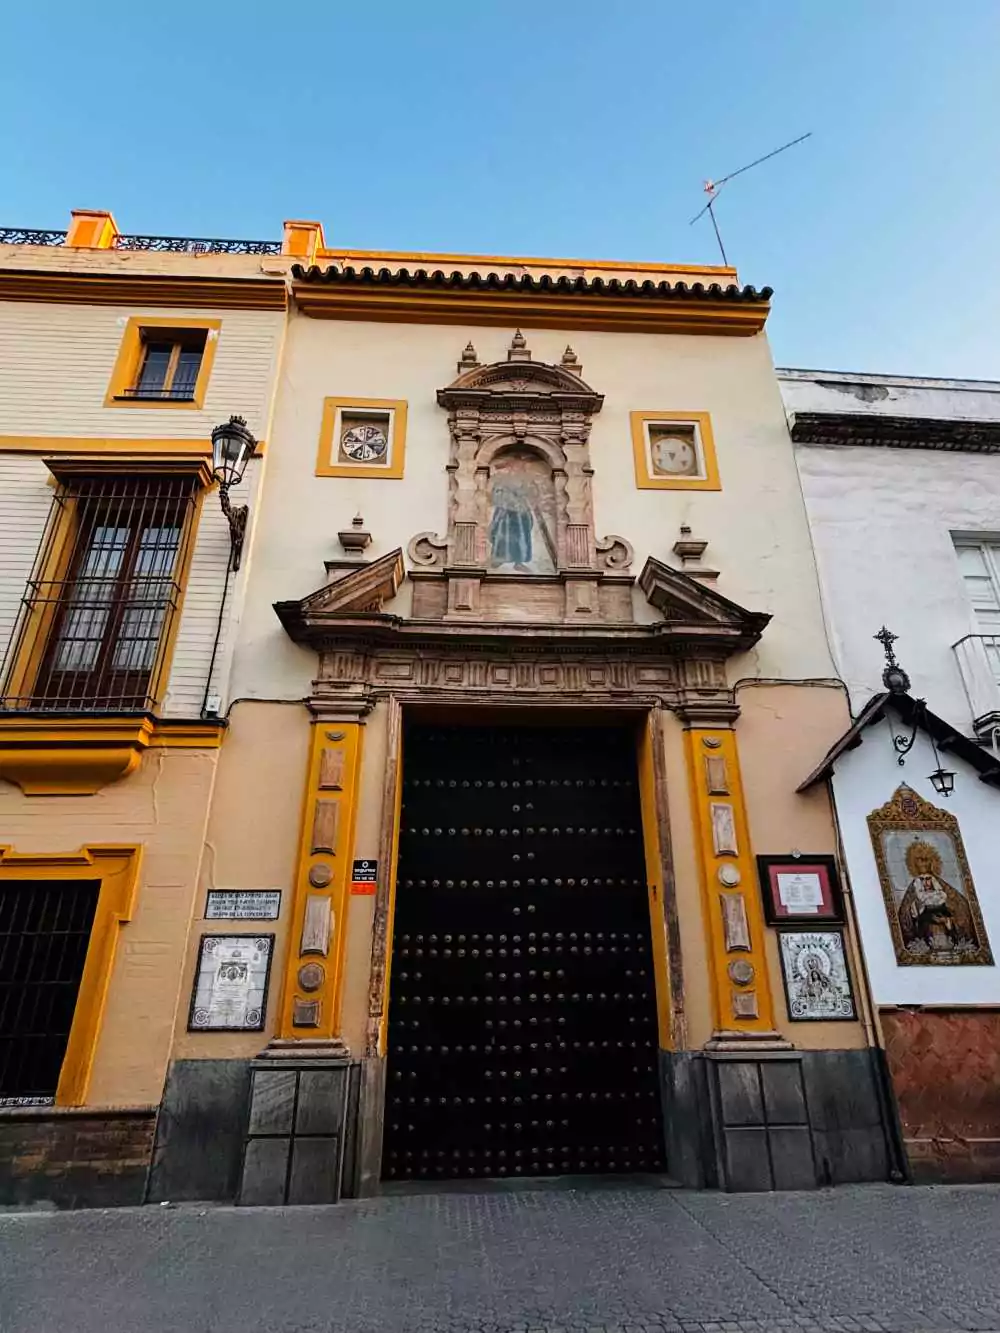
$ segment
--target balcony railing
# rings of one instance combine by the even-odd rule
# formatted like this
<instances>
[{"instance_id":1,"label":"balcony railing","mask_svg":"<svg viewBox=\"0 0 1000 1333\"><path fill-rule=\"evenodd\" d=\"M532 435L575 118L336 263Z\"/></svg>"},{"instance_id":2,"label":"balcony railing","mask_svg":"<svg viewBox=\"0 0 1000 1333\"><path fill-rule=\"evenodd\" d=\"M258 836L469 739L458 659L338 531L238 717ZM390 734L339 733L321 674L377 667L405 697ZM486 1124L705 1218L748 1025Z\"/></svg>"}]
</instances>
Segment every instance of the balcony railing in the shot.
<instances>
[{"instance_id":1,"label":"balcony railing","mask_svg":"<svg viewBox=\"0 0 1000 1333\"><path fill-rule=\"evenodd\" d=\"M957 641L952 647L969 702L976 734L982 738L989 738L1000 725L1000 635L970 634Z\"/></svg>"},{"instance_id":2,"label":"balcony railing","mask_svg":"<svg viewBox=\"0 0 1000 1333\"><path fill-rule=\"evenodd\" d=\"M67 231L32 229L10 228L0 228L0 244L47 246L61 246L65 244Z\"/></svg>"},{"instance_id":3,"label":"balcony railing","mask_svg":"<svg viewBox=\"0 0 1000 1333\"><path fill-rule=\"evenodd\" d=\"M237 240L129 235L120 234L115 238L114 248L118 250L200 254L219 253L253 255L280 255L282 251L282 241Z\"/></svg>"},{"instance_id":4,"label":"balcony railing","mask_svg":"<svg viewBox=\"0 0 1000 1333\"><path fill-rule=\"evenodd\" d=\"M118 250L197 254L281 255L283 247L283 241L170 237L132 234L120 234L115 237L112 248ZM65 246L67 231L0 227L0 244L44 246Z\"/></svg>"}]
</instances>

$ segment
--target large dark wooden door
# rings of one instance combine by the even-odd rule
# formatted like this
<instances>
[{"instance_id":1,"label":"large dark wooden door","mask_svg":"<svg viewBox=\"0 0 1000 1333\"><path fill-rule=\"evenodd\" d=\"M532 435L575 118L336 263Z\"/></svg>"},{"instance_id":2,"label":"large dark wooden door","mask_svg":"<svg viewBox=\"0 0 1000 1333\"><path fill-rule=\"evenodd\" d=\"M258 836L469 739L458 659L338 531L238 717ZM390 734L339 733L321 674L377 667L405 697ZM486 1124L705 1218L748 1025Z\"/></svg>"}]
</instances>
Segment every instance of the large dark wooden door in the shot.
<instances>
[{"instance_id":1,"label":"large dark wooden door","mask_svg":"<svg viewBox=\"0 0 1000 1333\"><path fill-rule=\"evenodd\" d=\"M634 738L629 730L607 728L453 727L413 726L405 734L403 797L391 974L384 1176L391 1180L660 1170L664 1168L658 1083L656 1010Z\"/></svg>"}]
</instances>

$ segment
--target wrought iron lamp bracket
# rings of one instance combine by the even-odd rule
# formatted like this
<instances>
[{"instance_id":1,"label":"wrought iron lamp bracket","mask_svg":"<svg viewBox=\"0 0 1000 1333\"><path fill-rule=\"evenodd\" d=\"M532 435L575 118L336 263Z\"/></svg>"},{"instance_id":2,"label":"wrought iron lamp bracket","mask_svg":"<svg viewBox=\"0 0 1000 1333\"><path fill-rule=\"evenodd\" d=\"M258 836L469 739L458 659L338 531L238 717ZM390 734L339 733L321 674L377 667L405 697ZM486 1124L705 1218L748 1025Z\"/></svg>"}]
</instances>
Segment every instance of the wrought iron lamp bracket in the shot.
<instances>
[{"instance_id":1,"label":"wrought iron lamp bracket","mask_svg":"<svg viewBox=\"0 0 1000 1333\"><path fill-rule=\"evenodd\" d=\"M229 524L231 543L230 569L234 572L239 570L249 512L248 505L232 506L229 497L229 486L220 483L219 490L220 506Z\"/></svg>"}]
</instances>

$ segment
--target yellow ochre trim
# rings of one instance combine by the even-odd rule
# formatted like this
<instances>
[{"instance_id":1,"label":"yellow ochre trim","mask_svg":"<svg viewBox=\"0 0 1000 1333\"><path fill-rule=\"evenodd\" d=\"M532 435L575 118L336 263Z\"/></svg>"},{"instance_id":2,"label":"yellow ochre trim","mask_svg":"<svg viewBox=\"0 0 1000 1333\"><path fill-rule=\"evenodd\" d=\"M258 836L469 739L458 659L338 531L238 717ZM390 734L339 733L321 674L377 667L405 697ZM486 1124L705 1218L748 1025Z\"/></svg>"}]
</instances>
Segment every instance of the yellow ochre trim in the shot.
<instances>
[{"instance_id":1,"label":"yellow ochre trim","mask_svg":"<svg viewBox=\"0 0 1000 1333\"><path fill-rule=\"evenodd\" d=\"M0 453L59 453L128 455L145 460L149 454L207 456L211 455L211 437L198 438L126 437L93 437L0 435ZM265 440L258 440L253 457L261 456L265 449Z\"/></svg>"},{"instance_id":2,"label":"yellow ochre trim","mask_svg":"<svg viewBox=\"0 0 1000 1333\"><path fill-rule=\"evenodd\" d=\"M721 486L714 437L709 412L649 411L631 411L630 418L636 485L638 489L705 490L719 491ZM701 477L661 477L652 475L649 469L646 450L647 426L661 424L688 424L696 427L700 443L705 476Z\"/></svg>"},{"instance_id":3,"label":"yellow ochre trim","mask_svg":"<svg viewBox=\"0 0 1000 1333\"><path fill-rule=\"evenodd\" d=\"M0 300L109 305L239 309L284 310L287 305L286 287L283 275L247 277L153 274L119 271L122 257L116 253L108 258L109 270L104 272L53 272L29 269L0 269ZM195 263L205 263L200 257L174 256Z\"/></svg>"},{"instance_id":4,"label":"yellow ochre trim","mask_svg":"<svg viewBox=\"0 0 1000 1333\"><path fill-rule=\"evenodd\" d=\"M735 734L730 729L689 729L685 734L688 777L701 875L703 909L711 966L715 1030L761 1033L774 1031L773 1001L765 945L765 929L756 881L756 868L750 842ZM743 901L750 948L727 948L722 901L723 897ZM718 852L713 835L712 804L731 808L737 853ZM705 756L724 761L728 792L709 794ZM727 972L730 964L750 962L755 974L750 984L743 987L733 982ZM736 1011L737 996L756 996L757 1016L744 1016ZM717 876L722 866L735 867L740 882L729 889Z\"/></svg>"},{"instance_id":5,"label":"yellow ochre trim","mask_svg":"<svg viewBox=\"0 0 1000 1333\"><path fill-rule=\"evenodd\" d=\"M104 402L105 407L127 407L159 410L164 408L202 410L223 321L216 319L202 319L137 316L128 319ZM188 401L136 399L125 396L127 390L135 387L143 355L143 330L159 328L206 331L206 341L192 398Z\"/></svg>"},{"instance_id":6,"label":"yellow ochre trim","mask_svg":"<svg viewBox=\"0 0 1000 1333\"><path fill-rule=\"evenodd\" d=\"M301 282L293 282L292 292L298 311L309 317L373 321L573 329L621 332L692 334L720 336L751 336L763 330L770 309L768 301L660 300L616 294L550 293L518 290L493 292L472 288L449 288Z\"/></svg>"},{"instance_id":7,"label":"yellow ochre trim","mask_svg":"<svg viewBox=\"0 0 1000 1333\"><path fill-rule=\"evenodd\" d=\"M316 466L316 476L394 479L403 479L404 472L407 412L407 401L369 398L328 397L324 399L322 419ZM389 462L386 466L342 464L331 462L336 452L335 430L338 414L352 409L362 411L376 409L390 414L390 435Z\"/></svg>"},{"instance_id":8,"label":"yellow ochre trim","mask_svg":"<svg viewBox=\"0 0 1000 1333\"><path fill-rule=\"evenodd\" d=\"M62 880L100 880L99 896L69 1038L56 1093L56 1105L77 1106L85 1103L122 924L130 921L135 905L143 852L140 844L89 844L72 853L19 853L9 846L0 846L0 885L5 880L36 880L40 883Z\"/></svg>"},{"instance_id":9,"label":"yellow ochre trim","mask_svg":"<svg viewBox=\"0 0 1000 1333\"><path fill-rule=\"evenodd\" d=\"M421 266L449 263L472 267L540 268L546 270L573 269L666 274L670 273L703 274L715 280L721 277L737 278L737 269L731 266L699 265L597 259L534 257L455 253L348 250L321 246L316 257L352 265L373 266L379 261L390 261L409 267L415 264ZM319 225L304 223L299 226Z\"/></svg>"},{"instance_id":10,"label":"yellow ochre trim","mask_svg":"<svg viewBox=\"0 0 1000 1333\"><path fill-rule=\"evenodd\" d=\"M115 717L99 716L55 720L48 716L0 718L0 778L18 785L28 796L88 796L136 771L148 747L218 749L226 730L223 723L169 722L145 714Z\"/></svg>"},{"instance_id":11,"label":"yellow ochre trim","mask_svg":"<svg viewBox=\"0 0 1000 1333\"><path fill-rule=\"evenodd\" d=\"M362 723L315 721L313 727L291 928L281 1003L278 1036L282 1038L332 1039L340 1034L350 870L357 816L357 796L364 728ZM329 899L331 932L324 949L303 953L303 929L309 899L317 897ZM305 993L298 983L299 968L308 963L318 963L324 972L320 987ZM295 1022L297 1005L319 1002L316 1022ZM311 885L309 877L314 867L323 867L330 875L329 884ZM335 758L336 783L327 776L331 771L331 759Z\"/></svg>"}]
</instances>

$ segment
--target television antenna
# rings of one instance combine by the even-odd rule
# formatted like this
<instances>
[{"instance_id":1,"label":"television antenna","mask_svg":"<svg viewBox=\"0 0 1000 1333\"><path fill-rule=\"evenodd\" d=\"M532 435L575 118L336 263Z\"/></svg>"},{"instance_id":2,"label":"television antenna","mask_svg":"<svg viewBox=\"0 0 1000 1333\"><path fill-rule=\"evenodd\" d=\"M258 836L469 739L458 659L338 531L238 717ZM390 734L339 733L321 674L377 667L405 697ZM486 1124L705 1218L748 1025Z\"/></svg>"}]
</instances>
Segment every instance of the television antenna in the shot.
<instances>
[{"instance_id":1,"label":"television antenna","mask_svg":"<svg viewBox=\"0 0 1000 1333\"><path fill-rule=\"evenodd\" d=\"M716 181L706 179L703 188L709 200L688 224L693 225L707 212L710 216L724 264L729 265L715 214L714 205L719 192L723 186L738 176L811 137L811 130Z\"/></svg>"}]
</instances>

